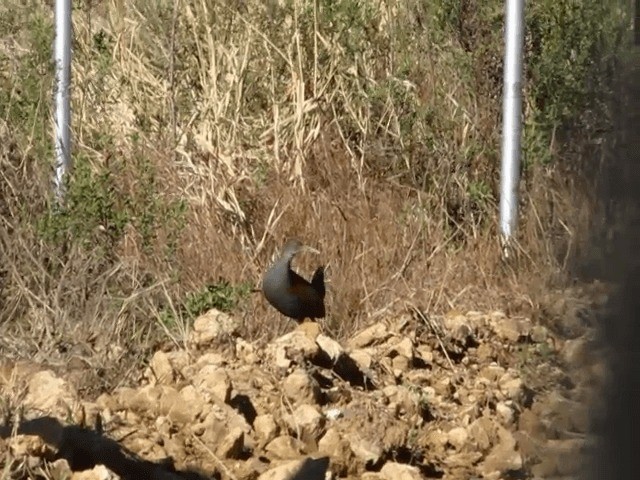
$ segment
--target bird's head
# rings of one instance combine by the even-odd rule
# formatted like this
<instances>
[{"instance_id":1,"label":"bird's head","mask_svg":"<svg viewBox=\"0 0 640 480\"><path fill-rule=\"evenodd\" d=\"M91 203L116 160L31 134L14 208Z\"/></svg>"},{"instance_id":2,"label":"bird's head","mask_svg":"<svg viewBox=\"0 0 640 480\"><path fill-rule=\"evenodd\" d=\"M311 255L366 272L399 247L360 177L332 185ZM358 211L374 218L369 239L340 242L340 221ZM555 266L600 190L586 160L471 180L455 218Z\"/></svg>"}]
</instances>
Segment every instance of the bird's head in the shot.
<instances>
[{"instance_id":1,"label":"bird's head","mask_svg":"<svg viewBox=\"0 0 640 480\"><path fill-rule=\"evenodd\" d=\"M320 253L317 249L303 244L300 240L296 239L291 239L286 242L283 248L282 254L282 258L285 258L289 261L298 253L306 251L314 253Z\"/></svg>"}]
</instances>

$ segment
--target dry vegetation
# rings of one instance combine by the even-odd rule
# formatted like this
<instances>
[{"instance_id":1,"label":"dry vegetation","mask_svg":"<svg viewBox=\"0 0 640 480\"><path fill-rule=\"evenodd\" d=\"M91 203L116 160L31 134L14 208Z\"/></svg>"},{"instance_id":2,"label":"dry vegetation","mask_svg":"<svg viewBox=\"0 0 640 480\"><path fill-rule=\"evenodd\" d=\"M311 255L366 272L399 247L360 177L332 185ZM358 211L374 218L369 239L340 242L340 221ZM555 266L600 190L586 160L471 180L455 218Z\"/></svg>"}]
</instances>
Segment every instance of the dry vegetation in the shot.
<instances>
[{"instance_id":1,"label":"dry vegetation","mask_svg":"<svg viewBox=\"0 0 640 480\"><path fill-rule=\"evenodd\" d=\"M124 379L123 366L137 368L131 356L145 358L158 340L182 343L193 314L214 305L241 315L249 338L269 338L289 327L257 294L250 292L283 240L295 235L319 248L329 266L328 328L339 337L394 311L417 305L430 312L497 306L508 309L536 307L540 293L561 284L581 248L578 240L596 221L584 162L597 158L597 147L583 148L604 118L589 99L601 92L619 43L622 12L611 3L587 0L580 9L569 2L539 0L528 4L525 154L519 241L521 262L515 271L500 262L496 223L500 120L502 1L468 2L433 1L236 2L122 0L74 2L73 129L75 167L64 211L51 207L51 6L46 2L5 0L0 9L0 349L4 355L62 362L70 352L87 357L107 385ZM567 141L578 148L566 155Z\"/></svg>"}]
</instances>

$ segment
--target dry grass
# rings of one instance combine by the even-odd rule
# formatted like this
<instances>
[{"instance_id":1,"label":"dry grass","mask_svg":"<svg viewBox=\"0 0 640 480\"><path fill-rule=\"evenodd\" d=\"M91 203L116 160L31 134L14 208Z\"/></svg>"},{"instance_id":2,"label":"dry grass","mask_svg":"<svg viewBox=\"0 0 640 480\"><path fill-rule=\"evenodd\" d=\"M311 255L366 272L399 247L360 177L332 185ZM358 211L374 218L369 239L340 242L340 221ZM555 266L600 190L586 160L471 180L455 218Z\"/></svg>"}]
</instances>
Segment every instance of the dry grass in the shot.
<instances>
[{"instance_id":1,"label":"dry grass","mask_svg":"<svg viewBox=\"0 0 640 480\"><path fill-rule=\"evenodd\" d=\"M12 94L6 97L0 124L1 153L0 258L2 352L12 356L28 355L52 362L66 358L70 349L99 362L99 368L117 367L105 383L124 379L119 366L141 360L165 334L181 345L190 323L178 311L184 296L224 279L234 285L246 282L257 285L275 250L289 237L297 236L322 250L322 259L306 259L306 273L317 260L329 263L328 327L338 336L417 304L428 313L453 309L522 308L537 304L536 295L563 278L563 269L578 250L578 240L590 222L591 194L561 167L531 166L523 182L520 233L521 261L516 269L501 264L495 215L498 172L500 31L478 29L472 37L436 36L430 10L420 2L338 3L334 7L296 0L289 8L278 2L210 2L203 0L160 2L115 0L82 4L74 13L73 121L76 161L95 174L111 171L115 202L107 213L134 207L123 231L102 221L83 243L67 235L65 242L45 241L35 226L49 205L49 110L50 74L41 75L35 85L15 83L40 27L46 33L49 7L36 1L28 8L11 1L14 17L27 22L32 30L6 35L0 46ZM257 294L240 303L239 310L251 338L269 337L289 327ZM32 125L17 125L15 116L26 97L41 99L27 117ZM471 26L480 24L484 13L478 7L467 15ZM182 214L164 207L179 199L187 207ZM173 323L164 322L162 312L173 311ZM350 32L340 31L340 23L352 25ZM145 227L154 233L146 241Z\"/></svg>"}]
</instances>

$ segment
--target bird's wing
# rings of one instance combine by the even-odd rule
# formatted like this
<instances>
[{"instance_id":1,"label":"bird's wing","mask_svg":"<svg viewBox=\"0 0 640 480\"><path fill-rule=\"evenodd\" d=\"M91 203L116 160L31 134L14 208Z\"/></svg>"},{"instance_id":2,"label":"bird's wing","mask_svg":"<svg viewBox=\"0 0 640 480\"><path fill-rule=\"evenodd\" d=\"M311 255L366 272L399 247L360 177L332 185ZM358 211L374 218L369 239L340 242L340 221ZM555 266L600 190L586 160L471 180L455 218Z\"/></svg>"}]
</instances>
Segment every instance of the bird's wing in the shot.
<instances>
[{"instance_id":1,"label":"bird's wing","mask_svg":"<svg viewBox=\"0 0 640 480\"><path fill-rule=\"evenodd\" d=\"M288 290L292 292L298 292L306 289L310 287L310 283L305 279L292 270L290 270L289 275L289 285Z\"/></svg>"}]
</instances>

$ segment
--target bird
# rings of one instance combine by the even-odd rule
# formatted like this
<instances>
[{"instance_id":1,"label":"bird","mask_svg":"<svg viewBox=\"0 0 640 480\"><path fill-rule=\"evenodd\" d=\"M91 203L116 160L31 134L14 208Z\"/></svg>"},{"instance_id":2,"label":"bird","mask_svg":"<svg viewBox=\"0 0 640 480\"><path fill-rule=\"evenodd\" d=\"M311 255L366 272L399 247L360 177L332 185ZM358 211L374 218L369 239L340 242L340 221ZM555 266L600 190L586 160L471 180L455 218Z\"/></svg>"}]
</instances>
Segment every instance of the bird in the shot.
<instances>
[{"instance_id":1,"label":"bird","mask_svg":"<svg viewBox=\"0 0 640 480\"><path fill-rule=\"evenodd\" d=\"M290 239L284 246L280 258L268 269L263 278L262 287L264 295L270 304L282 314L294 320L299 323L303 323L306 318L312 320L325 317L325 309L324 300L326 291L324 280L325 270L323 266L318 267L314 273L310 282L299 275L291 267L291 263L294 256L303 251L309 251L315 253L321 253L314 248L303 244L297 239Z\"/></svg>"}]
</instances>

